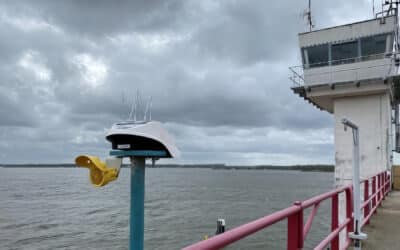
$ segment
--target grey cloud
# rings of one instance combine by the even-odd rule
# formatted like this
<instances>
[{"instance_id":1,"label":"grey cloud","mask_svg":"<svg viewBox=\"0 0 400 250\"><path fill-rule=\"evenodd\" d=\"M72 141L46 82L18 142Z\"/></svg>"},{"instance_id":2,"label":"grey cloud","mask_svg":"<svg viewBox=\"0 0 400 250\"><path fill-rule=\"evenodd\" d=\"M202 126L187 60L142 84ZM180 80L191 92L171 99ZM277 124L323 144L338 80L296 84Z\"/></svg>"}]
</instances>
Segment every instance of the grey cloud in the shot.
<instances>
[{"instance_id":1,"label":"grey cloud","mask_svg":"<svg viewBox=\"0 0 400 250\"><path fill-rule=\"evenodd\" d=\"M149 1L144 0L138 1L112 1L102 0L93 2L88 0L82 1L58 1L40 0L35 2L27 1L21 1L17 2L11 1L5 1L9 4L3 4L11 14L21 14L24 16L31 16L43 18L47 21L55 24L70 32L82 34L90 36L101 36L134 30L135 31L155 32L165 30L169 27L171 29L180 24L178 18L182 18L185 13L183 10L185 5L185 1L161 1L163 0Z\"/></svg>"},{"instance_id":2,"label":"grey cloud","mask_svg":"<svg viewBox=\"0 0 400 250\"><path fill-rule=\"evenodd\" d=\"M295 35L300 28L300 17L298 11L303 8L300 1L290 2L285 1L275 2L264 1L256 5L249 4L248 2L230 1L226 7L220 11L224 14L218 12L213 18L212 22L209 22L199 29L198 33L194 36L192 42L198 44L201 50L217 58L225 58L243 64L253 63L263 61L283 61L289 54L294 52L296 41ZM282 20L293 25L283 27ZM270 15L270 19L265 17Z\"/></svg>"},{"instance_id":3,"label":"grey cloud","mask_svg":"<svg viewBox=\"0 0 400 250\"><path fill-rule=\"evenodd\" d=\"M158 72L163 77L160 81L152 84L138 83L131 84L127 81L120 90L107 85L103 91L78 93L72 88L62 92L66 103L73 94L75 101L69 105L75 115L81 114L80 118L93 119L114 120L126 117L129 111L129 104L122 104L121 95L125 89L145 89L144 95L153 95L154 100L153 111L153 117L168 122L179 122L185 124L204 126L220 126L225 125L255 127L266 126L276 126L303 129L328 127L330 119L325 119L328 115L321 114L316 110L305 105L303 112L298 113L295 106L303 104L301 99L294 99L289 89L289 84L284 84L288 80L277 78L275 84L283 84L282 91L268 85L264 86L257 82L263 79L252 79L252 83L240 80L247 77L239 74L233 78L226 74L211 74L199 80L181 70L171 70L174 72ZM313 119L315 115L319 119ZM161 87L162 91L157 91ZM135 91L130 91L132 95ZM292 99L296 101L286 101Z\"/></svg>"},{"instance_id":4,"label":"grey cloud","mask_svg":"<svg viewBox=\"0 0 400 250\"><path fill-rule=\"evenodd\" d=\"M332 136L332 116L312 107L291 92L287 67L299 63L296 33L304 30L305 26L300 14L306 6L306 1L257 1L251 2L235 1L39 1L1 1L0 6L0 29L3 39L0 45L0 140L1 162L70 162L77 153L106 154L109 145L104 139L104 132L113 122L127 118L131 98L137 89L145 96L153 95L153 118L164 122L176 139L184 155L182 162L213 162L218 161L242 163L321 162L332 162L333 142L328 140L318 141L315 137L328 138ZM315 1L314 12L318 25L332 25L349 18L365 17L348 9L359 3L363 10L368 6L361 0L355 3L342 0L334 2ZM76 56L86 56L101 65L93 65L93 77L99 69L106 71L101 81L91 85L85 77L85 68L76 64ZM32 61L40 64L52 74L45 79L37 79L38 69L21 67L20 60L29 51L35 55ZM22 159L13 153L18 148L31 152ZM23 141L20 145L13 144L14 140ZM248 158L259 157L252 162Z\"/></svg>"},{"instance_id":5,"label":"grey cloud","mask_svg":"<svg viewBox=\"0 0 400 250\"><path fill-rule=\"evenodd\" d=\"M13 100L6 95L6 93L0 93L0 126L21 126L26 127L26 126L30 127L35 125L35 121L29 107L24 105L22 100Z\"/></svg>"}]
</instances>

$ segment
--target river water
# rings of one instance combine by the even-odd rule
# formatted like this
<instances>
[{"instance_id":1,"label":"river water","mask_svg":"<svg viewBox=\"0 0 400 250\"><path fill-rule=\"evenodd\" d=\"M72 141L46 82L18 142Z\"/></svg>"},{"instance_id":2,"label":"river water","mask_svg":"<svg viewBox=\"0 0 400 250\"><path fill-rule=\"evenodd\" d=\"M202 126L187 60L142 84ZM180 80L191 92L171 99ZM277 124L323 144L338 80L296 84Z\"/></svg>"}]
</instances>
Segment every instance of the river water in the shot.
<instances>
[{"instance_id":1,"label":"river water","mask_svg":"<svg viewBox=\"0 0 400 250\"><path fill-rule=\"evenodd\" d=\"M76 249L128 249L129 220L129 169L122 169L118 180L102 188L95 188L90 185L87 170L78 168L0 168L0 249L27 249L31 250ZM213 235L216 229L216 218L225 218L228 229L261 217L290 205L297 200L302 200L332 189L333 185L333 173L263 170L232 170L147 168L146 173L145 231L145 249L178 249L200 240L206 235ZM246 239L226 249L284 249L286 242L286 222L281 222ZM316 244L328 233L330 223L329 200L321 205L306 242L306 250Z\"/></svg>"}]
</instances>

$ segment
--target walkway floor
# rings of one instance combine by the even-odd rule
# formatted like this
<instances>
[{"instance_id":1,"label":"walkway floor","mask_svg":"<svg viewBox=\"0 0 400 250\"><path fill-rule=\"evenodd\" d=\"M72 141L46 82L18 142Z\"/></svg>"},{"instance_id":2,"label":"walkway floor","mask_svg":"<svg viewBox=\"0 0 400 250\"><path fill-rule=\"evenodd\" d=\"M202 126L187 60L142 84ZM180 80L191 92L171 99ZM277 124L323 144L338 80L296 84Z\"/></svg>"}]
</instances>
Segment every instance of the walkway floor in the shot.
<instances>
[{"instance_id":1,"label":"walkway floor","mask_svg":"<svg viewBox=\"0 0 400 250\"><path fill-rule=\"evenodd\" d=\"M377 214L373 215L370 221L370 224L364 227L363 231L368 234L368 239L365 241L363 241L362 248L364 250L400 250L400 191L394 191L390 192L383 202L381 207L378 207Z\"/></svg>"}]
</instances>

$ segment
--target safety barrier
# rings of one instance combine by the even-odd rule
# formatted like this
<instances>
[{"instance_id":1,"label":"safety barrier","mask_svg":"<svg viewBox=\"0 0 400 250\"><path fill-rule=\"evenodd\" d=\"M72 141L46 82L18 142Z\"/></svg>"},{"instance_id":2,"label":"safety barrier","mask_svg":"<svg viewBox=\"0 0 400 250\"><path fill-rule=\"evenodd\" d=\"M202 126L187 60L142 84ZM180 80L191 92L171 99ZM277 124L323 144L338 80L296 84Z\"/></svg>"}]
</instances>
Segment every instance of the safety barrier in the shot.
<instances>
[{"instance_id":1,"label":"safety barrier","mask_svg":"<svg viewBox=\"0 0 400 250\"><path fill-rule=\"evenodd\" d=\"M287 250L293 250L302 249L307 236L311 228L315 216L321 203L327 200L331 200L331 231L314 249L318 250L324 249L330 244L330 250L347 249L351 242L348 233L353 231L353 189L352 185L348 185L301 202L297 200L292 206L246 224L237 227L208 239L184 248L184 250L209 250L220 249L283 220L287 220ZM391 187L390 174L386 171L378 174L368 179L361 181L360 185L364 185L364 193L363 202L361 206L361 212L363 212L364 218L362 222L362 226L368 224L371 216L375 213L389 191ZM343 192L345 196L345 203L346 215L344 221L339 222L339 196ZM340 247L339 235L344 229L346 232L346 240L344 245ZM304 224L304 210L308 208L312 208L310 214Z\"/></svg>"},{"instance_id":2,"label":"safety barrier","mask_svg":"<svg viewBox=\"0 0 400 250\"><path fill-rule=\"evenodd\" d=\"M344 74L351 78L346 80L345 82L350 81L366 80L359 77L368 72L381 69L383 75L380 77L384 77L392 74L393 67L399 63L395 60L399 54L397 51L392 53L383 53L351 58L315 63L306 65L307 64L293 66L289 67L289 79L294 83L293 87L308 86L322 83L321 80L325 83L334 83L337 76ZM364 62L370 61L379 59L378 63L368 64L356 64ZM348 67L339 67L342 65L348 65ZM319 79L315 81L310 80L314 78ZM314 69L320 69L315 72ZM391 60L384 60L389 59Z\"/></svg>"}]
</instances>

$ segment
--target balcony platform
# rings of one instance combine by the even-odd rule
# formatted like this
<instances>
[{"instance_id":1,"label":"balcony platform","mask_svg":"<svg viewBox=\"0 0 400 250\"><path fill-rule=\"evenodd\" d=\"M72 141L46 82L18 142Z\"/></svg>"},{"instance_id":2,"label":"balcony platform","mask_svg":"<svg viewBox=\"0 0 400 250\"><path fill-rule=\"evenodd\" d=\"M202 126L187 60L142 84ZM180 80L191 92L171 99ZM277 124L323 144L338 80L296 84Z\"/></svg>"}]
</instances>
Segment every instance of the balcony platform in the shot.
<instances>
[{"instance_id":1,"label":"balcony platform","mask_svg":"<svg viewBox=\"0 0 400 250\"><path fill-rule=\"evenodd\" d=\"M306 91L306 87L304 86L296 86L291 88L294 93L297 94L305 100L307 101L314 106L321 110L325 110L316 102L315 102L307 96Z\"/></svg>"}]
</instances>

